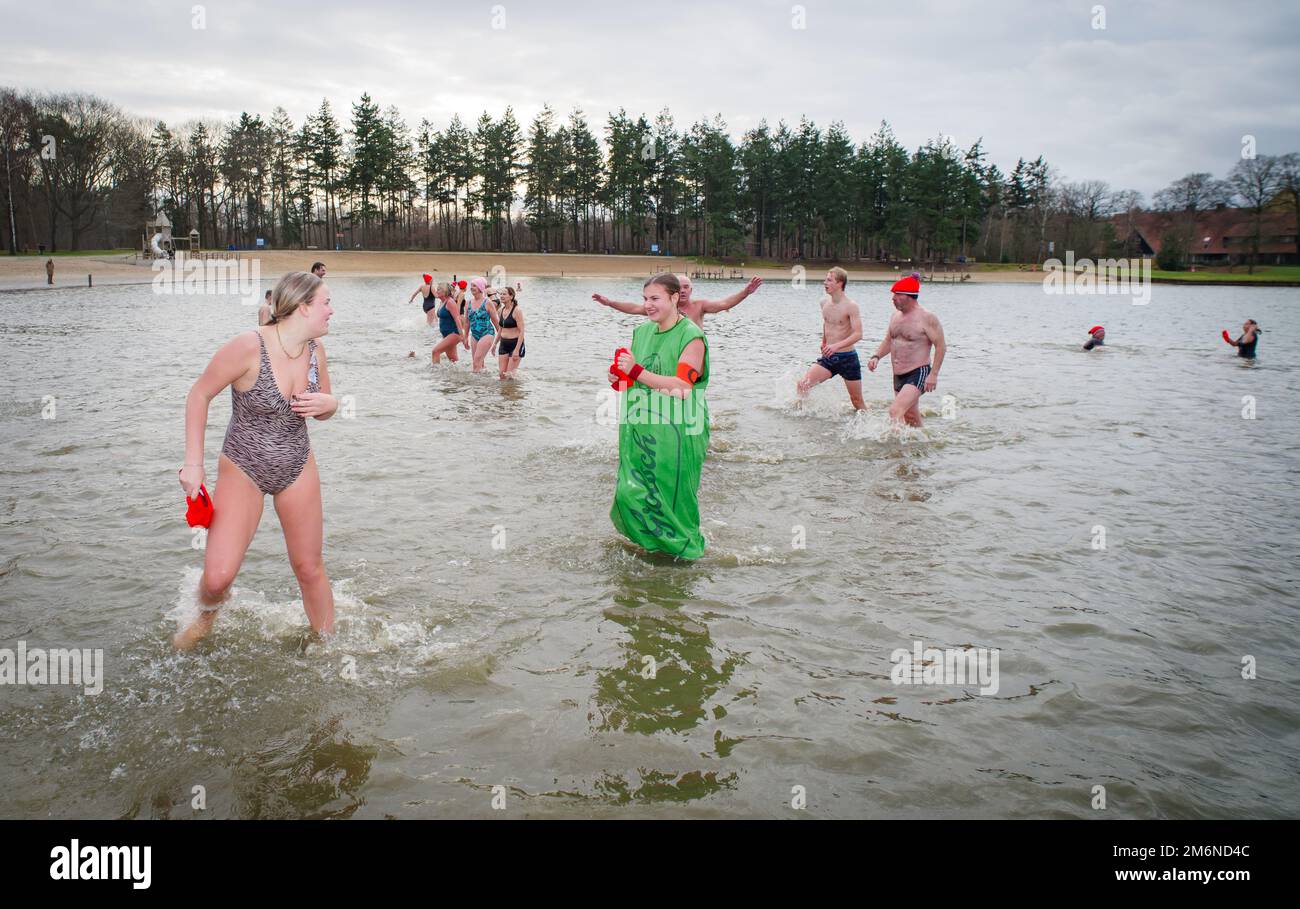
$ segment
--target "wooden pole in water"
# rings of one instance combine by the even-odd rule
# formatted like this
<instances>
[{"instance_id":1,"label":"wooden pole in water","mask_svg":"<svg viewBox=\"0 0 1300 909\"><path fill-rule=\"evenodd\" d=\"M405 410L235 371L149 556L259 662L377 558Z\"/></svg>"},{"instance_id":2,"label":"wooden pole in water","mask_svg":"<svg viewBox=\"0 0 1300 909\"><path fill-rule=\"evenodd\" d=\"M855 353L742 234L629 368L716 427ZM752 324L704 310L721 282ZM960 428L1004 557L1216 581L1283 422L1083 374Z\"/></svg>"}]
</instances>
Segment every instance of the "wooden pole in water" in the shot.
<instances>
[{"instance_id":1,"label":"wooden pole in water","mask_svg":"<svg viewBox=\"0 0 1300 909\"><path fill-rule=\"evenodd\" d=\"M93 287L93 276L90 274L88 274L88 287Z\"/></svg>"}]
</instances>

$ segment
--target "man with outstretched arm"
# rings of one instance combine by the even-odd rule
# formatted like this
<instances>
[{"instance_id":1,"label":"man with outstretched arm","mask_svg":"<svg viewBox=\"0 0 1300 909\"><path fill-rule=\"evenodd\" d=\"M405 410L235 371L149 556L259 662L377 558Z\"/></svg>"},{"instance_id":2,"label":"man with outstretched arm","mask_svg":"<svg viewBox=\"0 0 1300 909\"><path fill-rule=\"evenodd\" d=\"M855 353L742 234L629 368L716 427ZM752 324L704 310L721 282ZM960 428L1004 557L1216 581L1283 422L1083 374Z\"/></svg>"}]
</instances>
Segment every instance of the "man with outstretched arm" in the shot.
<instances>
[{"instance_id":1,"label":"man with outstretched arm","mask_svg":"<svg viewBox=\"0 0 1300 909\"><path fill-rule=\"evenodd\" d=\"M756 277L751 279L746 286L736 293L717 301L693 298L691 280L685 275L677 275L681 289L678 309L680 313L688 317L698 326L703 328L703 318L706 313L719 313L734 307L756 291L763 283L761 278ZM614 301L600 294L593 294L592 299L601 304L628 314L645 315L645 306L640 303Z\"/></svg>"}]
</instances>

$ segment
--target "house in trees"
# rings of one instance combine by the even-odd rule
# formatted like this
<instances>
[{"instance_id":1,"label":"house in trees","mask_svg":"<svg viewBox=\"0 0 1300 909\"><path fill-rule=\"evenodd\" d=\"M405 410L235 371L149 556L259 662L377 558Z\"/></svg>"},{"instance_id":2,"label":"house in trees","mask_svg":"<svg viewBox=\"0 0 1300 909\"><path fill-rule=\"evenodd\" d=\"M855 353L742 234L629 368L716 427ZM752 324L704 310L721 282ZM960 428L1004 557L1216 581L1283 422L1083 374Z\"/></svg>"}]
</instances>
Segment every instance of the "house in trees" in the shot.
<instances>
[{"instance_id":1,"label":"house in trees","mask_svg":"<svg viewBox=\"0 0 1300 909\"><path fill-rule=\"evenodd\" d=\"M1158 211L1125 213L1112 219L1117 238L1126 256L1158 256L1165 243L1180 243L1185 246L1187 263L1194 265L1236 265L1248 263L1252 255L1255 232L1255 216L1250 210L1221 206L1190 216L1185 212ZM1300 264L1300 253L1297 248L1297 224L1295 214L1287 212L1267 211L1260 216L1258 264L1271 265Z\"/></svg>"}]
</instances>

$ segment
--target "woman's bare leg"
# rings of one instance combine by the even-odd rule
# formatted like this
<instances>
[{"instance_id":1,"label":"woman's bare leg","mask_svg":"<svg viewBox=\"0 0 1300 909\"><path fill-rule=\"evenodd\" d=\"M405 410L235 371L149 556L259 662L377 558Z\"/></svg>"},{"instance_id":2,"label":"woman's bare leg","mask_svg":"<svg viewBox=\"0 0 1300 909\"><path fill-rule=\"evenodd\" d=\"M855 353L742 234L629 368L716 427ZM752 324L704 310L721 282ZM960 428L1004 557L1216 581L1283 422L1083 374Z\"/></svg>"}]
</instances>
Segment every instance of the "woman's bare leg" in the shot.
<instances>
[{"instance_id":1,"label":"woman's bare leg","mask_svg":"<svg viewBox=\"0 0 1300 909\"><path fill-rule=\"evenodd\" d=\"M432 360L433 364L437 364L441 355L445 353L450 361L454 363L458 361L458 357L457 348L460 342L460 337L457 333L443 337L432 350Z\"/></svg>"},{"instance_id":2,"label":"woman's bare leg","mask_svg":"<svg viewBox=\"0 0 1300 909\"><path fill-rule=\"evenodd\" d=\"M494 335L485 335L474 343L473 352L473 371L476 372L482 371L487 356L490 351L495 340Z\"/></svg>"},{"instance_id":3,"label":"woman's bare leg","mask_svg":"<svg viewBox=\"0 0 1300 909\"><path fill-rule=\"evenodd\" d=\"M290 563L299 583L306 613L313 629L328 634L334 633L334 600L323 562L323 513L318 469L312 453L302 472L292 485L274 497L274 505L281 522Z\"/></svg>"},{"instance_id":4,"label":"woman's bare leg","mask_svg":"<svg viewBox=\"0 0 1300 909\"><path fill-rule=\"evenodd\" d=\"M173 637L173 644L179 650L189 650L212 629L220 606L226 599L260 521L264 504L264 496L250 478L222 454L218 461L218 477L213 496L214 514L206 537L204 569L198 590L201 612L196 620Z\"/></svg>"},{"instance_id":5,"label":"woman's bare leg","mask_svg":"<svg viewBox=\"0 0 1300 909\"><path fill-rule=\"evenodd\" d=\"M504 380L508 375L510 359L509 355L498 355L499 367L499 379Z\"/></svg>"}]
</instances>

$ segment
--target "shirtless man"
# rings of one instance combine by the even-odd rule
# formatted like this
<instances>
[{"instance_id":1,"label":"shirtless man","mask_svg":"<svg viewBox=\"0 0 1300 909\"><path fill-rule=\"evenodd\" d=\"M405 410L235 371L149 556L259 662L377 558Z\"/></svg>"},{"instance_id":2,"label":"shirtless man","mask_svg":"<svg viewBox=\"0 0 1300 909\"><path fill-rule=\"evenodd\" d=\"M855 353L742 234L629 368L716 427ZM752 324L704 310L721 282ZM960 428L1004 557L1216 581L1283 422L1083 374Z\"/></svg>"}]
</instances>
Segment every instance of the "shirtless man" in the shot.
<instances>
[{"instance_id":1,"label":"shirtless man","mask_svg":"<svg viewBox=\"0 0 1300 909\"><path fill-rule=\"evenodd\" d=\"M855 347L862 337L862 326L858 305L846 296L847 272L839 267L833 267L827 273L823 286L827 294L820 302L823 319L822 355L798 384L798 396L802 400L811 388L835 375L841 375L855 410L865 410L861 387L861 366Z\"/></svg>"},{"instance_id":2,"label":"shirtless man","mask_svg":"<svg viewBox=\"0 0 1300 909\"><path fill-rule=\"evenodd\" d=\"M946 352L946 342L938 317L918 304L920 283L914 275L897 281L891 289L893 294L892 302L897 312L892 315L886 335L867 365L869 370L874 372L881 358L892 354L896 397L888 412L894 422L903 421L918 428L923 424L918 404L921 394L934 391L940 368ZM934 362L930 364L931 346L934 350Z\"/></svg>"},{"instance_id":3,"label":"shirtless man","mask_svg":"<svg viewBox=\"0 0 1300 909\"><path fill-rule=\"evenodd\" d=\"M703 318L706 313L720 313L735 306L752 294L762 285L762 279L757 277L751 279L743 289L732 295L716 301L693 298L691 280L685 275L680 273L677 277L681 288L678 309L681 314L686 316L703 329ZM628 314L646 315L644 304L614 301L600 294L593 294L592 299L601 304Z\"/></svg>"}]
</instances>

